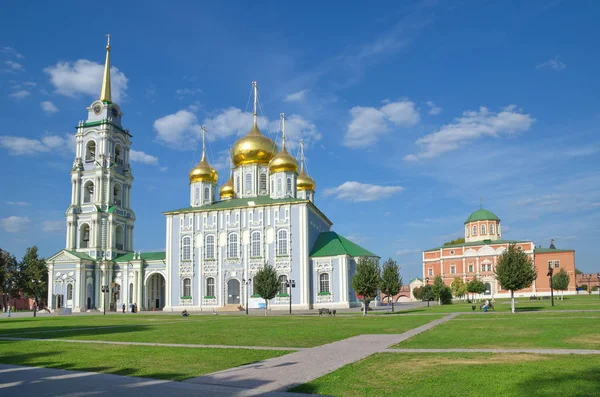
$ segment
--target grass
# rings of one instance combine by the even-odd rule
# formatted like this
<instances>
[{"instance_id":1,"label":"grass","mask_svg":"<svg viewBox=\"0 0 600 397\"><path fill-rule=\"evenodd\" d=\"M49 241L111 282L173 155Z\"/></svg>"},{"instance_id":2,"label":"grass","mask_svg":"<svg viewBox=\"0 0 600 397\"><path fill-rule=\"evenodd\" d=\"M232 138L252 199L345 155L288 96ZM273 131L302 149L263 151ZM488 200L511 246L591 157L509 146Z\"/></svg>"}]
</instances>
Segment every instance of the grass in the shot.
<instances>
[{"instance_id":1,"label":"grass","mask_svg":"<svg viewBox=\"0 0 600 397\"><path fill-rule=\"evenodd\" d=\"M507 354L407 354L382 353L347 366L306 384L299 386L289 391L351 397L372 397L409 396L478 397L484 395L509 397L514 396L544 397L549 396L598 396L600 392L600 356L511 355Z\"/></svg>"},{"instance_id":2,"label":"grass","mask_svg":"<svg viewBox=\"0 0 600 397\"><path fill-rule=\"evenodd\" d=\"M496 314L490 312L483 315L461 315L445 323L405 341L393 347L400 348L567 348L600 349L600 312L552 312L546 313Z\"/></svg>"},{"instance_id":3,"label":"grass","mask_svg":"<svg viewBox=\"0 0 600 397\"><path fill-rule=\"evenodd\" d=\"M246 349L225 349L134 346L44 342L38 341L0 341L0 363L9 364L97 372L121 375L145 377L178 381L290 353L285 351L250 350Z\"/></svg>"},{"instance_id":4,"label":"grass","mask_svg":"<svg viewBox=\"0 0 600 397\"><path fill-rule=\"evenodd\" d=\"M333 317L299 316L247 317L235 316L193 316L185 319L179 316L155 315L138 316L134 315L110 315L105 316L87 316L24 318L7 319L0 322L0 336L15 336L31 338L67 338L71 339L148 342L191 344L215 344L237 346L312 347L362 334L382 334L401 333L442 317L433 315L419 316L412 315L376 316L343 316Z\"/></svg>"}]
</instances>

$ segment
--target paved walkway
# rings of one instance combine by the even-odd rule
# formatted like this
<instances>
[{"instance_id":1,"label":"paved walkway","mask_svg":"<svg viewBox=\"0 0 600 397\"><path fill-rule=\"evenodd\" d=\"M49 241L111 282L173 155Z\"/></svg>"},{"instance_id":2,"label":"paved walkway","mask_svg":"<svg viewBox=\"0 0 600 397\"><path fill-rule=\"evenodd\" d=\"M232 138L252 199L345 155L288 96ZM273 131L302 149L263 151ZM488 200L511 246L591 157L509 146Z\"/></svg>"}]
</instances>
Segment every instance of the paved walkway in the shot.
<instances>
[{"instance_id":1,"label":"paved walkway","mask_svg":"<svg viewBox=\"0 0 600 397\"><path fill-rule=\"evenodd\" d=\"M272 390L283 391L310 381L338 369L343 366L360 360L420 333L432 328L453 318L457 314L451 314L401 334L377 335L362 335L308 349L303 350L280 357L270 359L260 362L226 370L183 381L188 383L220 385L227 385L242 388L258 388L264 390Z\"/></svg>"},{"instance_id":2,"label":"paved walkway","mask_svg":"<svg viewBox=\"0 0 600 397\"><path fill-rule=\"evenodd\" d=\"M600 350L572 349L530 349L526 348L516 349L504 349L500 348L496 349L483 349L475 348L471 349L459 348L450 348L448 349L385 349L381 352L390 353L519 353L542 354L565 355L569 354L582 355L593 355L600 354Z\"/></svg>"}]
</instances>

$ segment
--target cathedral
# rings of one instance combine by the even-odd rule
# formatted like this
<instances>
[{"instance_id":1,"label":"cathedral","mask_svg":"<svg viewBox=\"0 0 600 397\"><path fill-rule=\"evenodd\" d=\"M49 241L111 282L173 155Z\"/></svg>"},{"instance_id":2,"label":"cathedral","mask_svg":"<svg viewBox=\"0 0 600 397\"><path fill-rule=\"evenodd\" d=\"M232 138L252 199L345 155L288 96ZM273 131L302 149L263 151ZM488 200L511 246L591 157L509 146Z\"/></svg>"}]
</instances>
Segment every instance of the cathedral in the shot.
<instances>
[{"instance_id":1,"label":"cathedral","mask_svg":"<svg viewBox=\"0 0 600 397\"><path fill-rule=\"evenodd\" d=\"M360 257L379 258L374 254L332 231L332 222L315 205L316 182L306 173L303 142L300 142L300 160L293 157L286 148L285 117L281 115L281 147L259 131L257 112L257 86L253 81L254 101L253 123L247 134L236 141L231 148L231 170L228 178L219 188L217 171L207 161L205 143L206 130L202 128L202 158L189 173L189 206L164 212L166 219L165 252L142 252L134 250L134 227L136 216L130 204L133 177L130 161L131 133L122 126L122 111L111 99L110 64L110 40L106 47L106 57L100 98L89 105L87 119L76 126L76 153L71 172L71 203L66 212L67 227L65 248L46 260L49 272L48 305L52 310L63 309L75 311L132 309L177 311L186 309L195 311L236 310L261 307L265 301L253 292L253 276L267 263L277 268L280 286L279 294L268 304L273 309L345 308L360 305L350 282Z\"/></svg>"}]
</instances>

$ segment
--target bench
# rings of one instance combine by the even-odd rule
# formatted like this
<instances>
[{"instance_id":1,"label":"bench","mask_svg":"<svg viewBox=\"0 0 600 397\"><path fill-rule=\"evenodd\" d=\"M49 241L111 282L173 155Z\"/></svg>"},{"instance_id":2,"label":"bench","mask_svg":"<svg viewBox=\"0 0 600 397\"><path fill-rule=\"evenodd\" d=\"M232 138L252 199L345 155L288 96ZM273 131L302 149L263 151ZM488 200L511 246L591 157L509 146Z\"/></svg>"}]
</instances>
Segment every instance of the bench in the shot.
<instances>
[{"instance_id":1,"label":"bench","mask_svg":"<svg viewBox=\"0 0 600 397\"><path fill-rule=\"evenodd\" d=\"M319 314L319 316L323 316L321 315L326 314L330 316L334 316L336 315L336 311L335 309L331 310L327 308L320 308L319 310L318 308Z\"/></svg>"}]
</instances>

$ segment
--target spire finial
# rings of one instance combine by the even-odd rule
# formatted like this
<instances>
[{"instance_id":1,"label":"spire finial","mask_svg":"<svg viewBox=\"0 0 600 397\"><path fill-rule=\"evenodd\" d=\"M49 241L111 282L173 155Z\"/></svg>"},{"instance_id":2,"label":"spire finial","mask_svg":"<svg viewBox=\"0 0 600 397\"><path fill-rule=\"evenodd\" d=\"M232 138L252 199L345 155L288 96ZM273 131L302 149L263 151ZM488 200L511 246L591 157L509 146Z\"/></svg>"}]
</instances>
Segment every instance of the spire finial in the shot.
<instances>
[{"instance_id":1,"label":"spire finial","mask_svg":"<svg viewBox=\"0 0 600 397\"><path fill-rule=\"evenodd\" d=\"M110 52L111 48L110 43L110 34L107 34L106 57L102 85L100 97L100 101L112 102L111 97L111 92L110 69Z\"/></svg>"},{"instance_id":2,"label":"spire finial","mask_svg":"<svg viewBox=\"0 0 600 397\"><path fill-rule=\"evenodd\" d=\"M201 127L202 135L202 156L201 161L204 161L205 159L205 151L206 153L205 146L205 140L206 128L203 124Z\"/></svg>"},{"instance_id":3,"label":"spire finial","mask_svg":"<svg viewBox=\"0 0 600 397\"><path fill-rule=\"evenodd\" d=\"M286 149L285 148L285 138L286 140L285 131L285 119L286 121L285 115L284 113L280 113L280 116L282 124L282 150Z\"/></svg>"},{"instance_id":4,"label":"spire finial","mask_svg":"<svg viewBox=\"0 0 600 397\"><path fill-rule=\"evenodd\" d=\"M230 178L232 178L233 174L233 163L231 153L232 155L232 149L230 148L228 149L229 153L229 157L230 161L229 162L230 174Z\"/></svg>"},{"instance_id":5,"label":"spire finial","mask_svg":"<svg viewBox=\"0 0 600 397\"><path fill-rule=\"evenodd\" d=\"M255 127L257 124L257 110L258 100L257 83L256 81L252 81L253 90L254 94L253 113L253 120Z\"/></svg>"},{"instance_id":6,"label":"spire finial","mask_svg":"<svg viewBox=\"0 0 600 397\"><path fill-rule=\"evenodd\" d=\"M480 209L483 209L483 200L481 196L480 199Z\"/></svg>"},{"instance_id":7,"label":"spire finial","mask_svg":"<svg viewBox=\"0 0 600 397\"><path fill-rule=\"evenodd\" d=\"M300 145L300 152L301 168L301 172L304 171L304 165L305 161L304 154L304 143L303 139L300 139L299 143Z\"/></svg>"}]
</instances>

